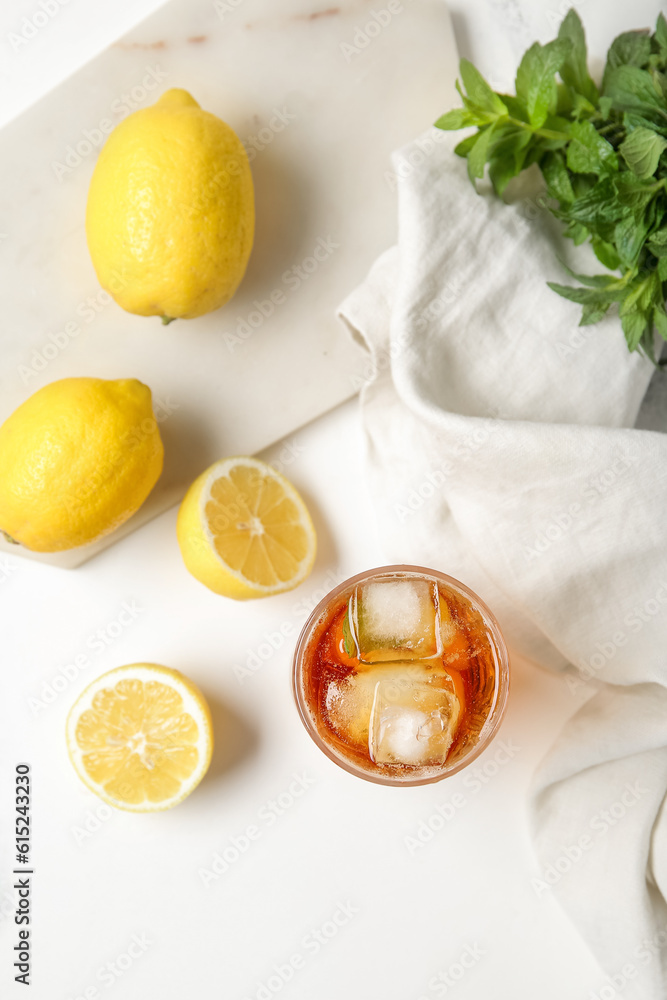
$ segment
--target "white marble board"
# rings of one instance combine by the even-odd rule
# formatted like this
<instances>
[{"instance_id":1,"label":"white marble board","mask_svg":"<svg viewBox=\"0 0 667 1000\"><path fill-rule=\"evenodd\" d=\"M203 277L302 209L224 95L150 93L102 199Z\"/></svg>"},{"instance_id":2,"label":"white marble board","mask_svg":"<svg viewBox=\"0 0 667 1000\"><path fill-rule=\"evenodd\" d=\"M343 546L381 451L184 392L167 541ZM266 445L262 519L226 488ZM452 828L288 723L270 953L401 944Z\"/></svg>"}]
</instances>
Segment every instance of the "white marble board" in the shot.
<instances>
[{"instance_id":1,"label":"white marble board","mask_svg":"<svg viewBox=\"0 0 667 1000\"><path fill-rule=\"evenodd\" d=\"M448 14L441 0L395 0L383 5L362 0L235 0L172 0L0 132L0 161L3 179L0 218L0 346L0 421L41 385L66 376L137 377L152 387L166 450L164 474L145 506L122 528L96 545L45 557L0 542L0 549L73 568L177 501L195 475L220 456L258 452L355 393L365 358L335 317L335 306L365 275L374 258L395 241L396 195L389 164L389 152L419 133L456 100L457 53ZM203 106L231 124L251 151L257 213L256 240L247 275L232 302L210 316L170 324L125 313L100 290L85 244L84 219L87 189L104 133L135 108L148 105L172 85L187 88Z\"/></svg>"}]
</instances>

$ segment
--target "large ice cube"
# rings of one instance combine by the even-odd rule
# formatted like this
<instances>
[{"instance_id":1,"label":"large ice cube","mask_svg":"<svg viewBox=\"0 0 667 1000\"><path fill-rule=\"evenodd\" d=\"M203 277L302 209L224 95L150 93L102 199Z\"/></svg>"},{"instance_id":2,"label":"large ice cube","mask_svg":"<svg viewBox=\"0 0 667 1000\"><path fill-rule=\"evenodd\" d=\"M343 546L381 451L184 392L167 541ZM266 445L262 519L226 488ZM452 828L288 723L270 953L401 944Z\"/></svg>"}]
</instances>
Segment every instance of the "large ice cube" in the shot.
<instances>
[{"instance_id":1,"label":"large ice cube","mask_svg":"<svg viewBox=\"0 0 667 1000\"><path fill-rule=\"evenodd\" d=\"M334 678L329 682L324 701L329 724L346 743L368 754L375 763L398 763L421 766L439 764L445 760L461 717L462 707L451 678L440 663L405 661L374 666L342 678Z\"/></svg>"},{"instance_id":2,"label":"large ice cube","mask_svg":"<svg viewBox=\"0 0 667 1000\"><path fill-rule=\"evenodd\" d=\"M438 589L436 582L424 579L400 578L374 581L359 585L351 596L348 617L350 632L360 661L367 663L413 659L430 659L441 653L441 643Z\"/></svg>"},{"instance_id":3,"label":"large ice cube","mask_svg":"<svg viewBox=\"0 0 667 1000\"><path fill-rule=\"evenodd\" d=\"M369 727L369 750L371 759L377 763L423 766L444 764L460 719L461 705L452 685L438 685L413 677L405 677L407 682L397 688L392 680L384 679L377 683Z\"/></svg>"}]
</instances>

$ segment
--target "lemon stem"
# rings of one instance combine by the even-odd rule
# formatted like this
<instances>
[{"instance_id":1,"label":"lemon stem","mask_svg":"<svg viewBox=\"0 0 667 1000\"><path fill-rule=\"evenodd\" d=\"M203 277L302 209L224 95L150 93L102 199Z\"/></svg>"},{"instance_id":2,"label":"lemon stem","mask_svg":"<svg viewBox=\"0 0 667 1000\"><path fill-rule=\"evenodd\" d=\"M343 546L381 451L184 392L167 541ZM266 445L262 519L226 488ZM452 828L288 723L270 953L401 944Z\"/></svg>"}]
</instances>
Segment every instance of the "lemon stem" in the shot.
<instances>
[{"instance_id":1,"label":"lemon stem","mask_svg":"<svg viewBox=\"0 0 667 1000\"><path fill-rule=\"evenodd\" d=\"M177 318L173 317L162 316L161 319L163 325L167 325L174 321Z\"/></svg>"},{"instance_id":2,"label":"lemon stem","mask_svg":"<svg viewBox=\"0 0 667 1000\"><path fill-rule=\"evenodd\" d=\"M8 533L1 529L0 528L0 533L7 543L15 545L19 545L20 543L11 537Z\"/></svg>"}]
</instances>

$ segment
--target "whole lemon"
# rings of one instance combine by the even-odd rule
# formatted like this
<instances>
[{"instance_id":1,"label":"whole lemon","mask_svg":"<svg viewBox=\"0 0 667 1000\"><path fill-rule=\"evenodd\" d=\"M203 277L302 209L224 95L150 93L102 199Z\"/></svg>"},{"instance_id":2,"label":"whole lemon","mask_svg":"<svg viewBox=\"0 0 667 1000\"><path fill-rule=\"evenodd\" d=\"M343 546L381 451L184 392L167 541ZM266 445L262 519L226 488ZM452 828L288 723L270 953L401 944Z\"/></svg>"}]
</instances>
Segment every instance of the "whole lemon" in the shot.
<instances>
[{"instance_id":1,"label":"whole lemon","mask_svg":"<svg viewBox=\"0 0 667 1000\"><path fill-rule=\"evenodd\" d=\"M7 537L33 551L54 552L90 543L116 529L140 507L159 478L163 462L163 445L152 408L151 389L136 379L107 380L83 377L62 379L42 387L17 408L0 428L0 529Z\"/></svg>"},{"instance_id":2,"label":"whole lemon","mask_svg":"<svg viewBox=\"0 0 667 1000\"><path fill-rule=\"evenodd\" d=\"M176 318L194 318L219 308L233 296L244 275L252 247L254 230L254 198L251 171L245 149L233 130L213 114L204 111L185 89L170 89L151 107L136 111L116 127L105 144L94 171L88 195L86 227L89 250L100 283L126 311L147 316L160 315L165 323Z\"/></svg>"}]
</instances>

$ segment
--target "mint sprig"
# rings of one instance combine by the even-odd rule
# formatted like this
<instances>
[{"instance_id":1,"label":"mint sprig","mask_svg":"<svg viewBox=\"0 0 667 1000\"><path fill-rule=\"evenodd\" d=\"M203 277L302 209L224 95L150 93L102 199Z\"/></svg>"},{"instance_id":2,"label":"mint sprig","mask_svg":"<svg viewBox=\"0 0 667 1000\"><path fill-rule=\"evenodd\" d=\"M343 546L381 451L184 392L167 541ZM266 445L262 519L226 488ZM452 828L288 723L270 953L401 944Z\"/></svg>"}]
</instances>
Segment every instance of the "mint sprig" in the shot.
<instances>
[{"instance_id":1,"label":"mint sprig","mask_svg":"<svg viewBox=\"0 0 667 1000\"><path fill-rule=\"evenodd\" d=\"M435 124L443 130L477 129L456 146L457 154L467 159L468 172L473 185L487 170L496 193L502 195L509 181L535 162L543 174L553 214L565 224L565 234L578 245L588 240L607 273L591 276L572 274L582 287L548 283L559 295L582 305L581 325L596 323L612 308L617 309L629 350L640 350L655 363L654 331L667 341L667 81L667 20L660 14L653 34L646 30L624 32L611 43L600 89L589 75L584 28L573 8L563 20L557 39L543 46L535 42L524 55L517 70L514 96L495 92L469 60L461 59L459 91L464 106L444 114Z\"/></svg>"}]
</instances>

